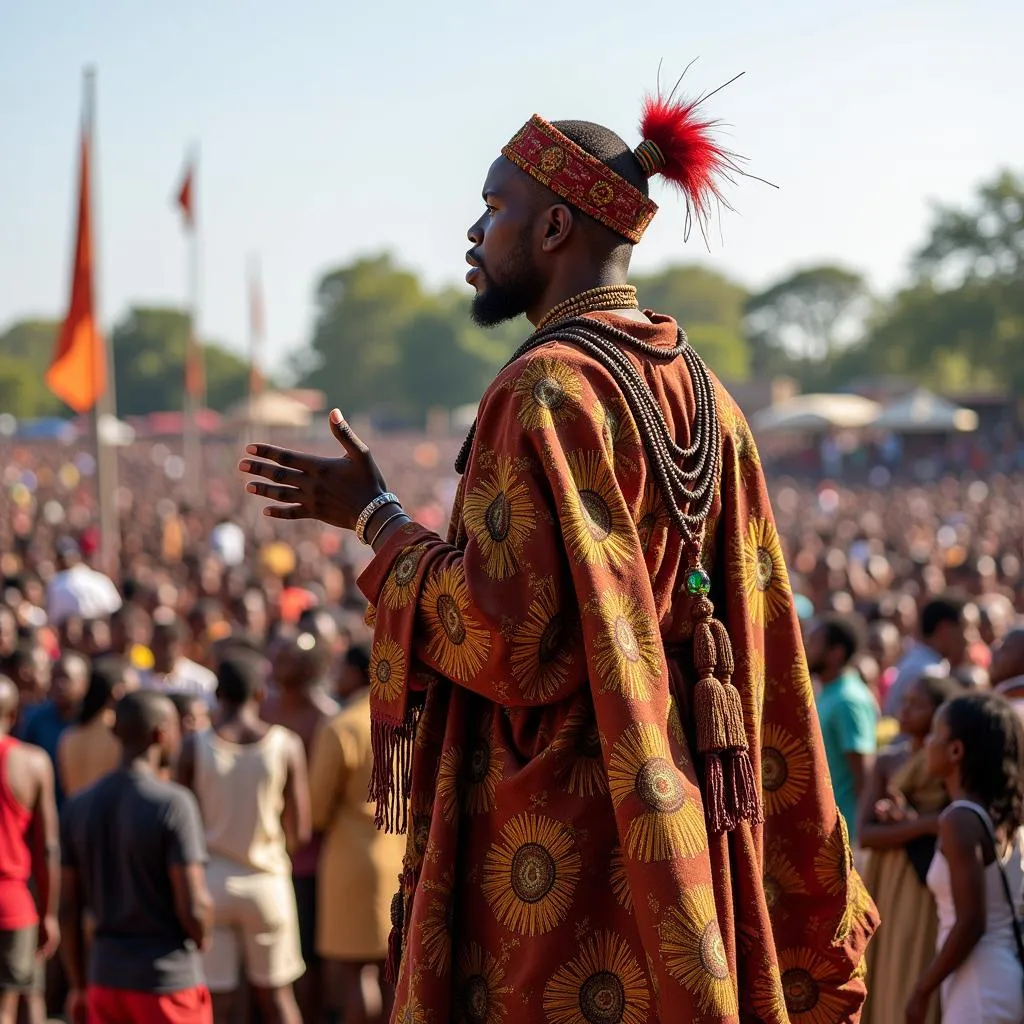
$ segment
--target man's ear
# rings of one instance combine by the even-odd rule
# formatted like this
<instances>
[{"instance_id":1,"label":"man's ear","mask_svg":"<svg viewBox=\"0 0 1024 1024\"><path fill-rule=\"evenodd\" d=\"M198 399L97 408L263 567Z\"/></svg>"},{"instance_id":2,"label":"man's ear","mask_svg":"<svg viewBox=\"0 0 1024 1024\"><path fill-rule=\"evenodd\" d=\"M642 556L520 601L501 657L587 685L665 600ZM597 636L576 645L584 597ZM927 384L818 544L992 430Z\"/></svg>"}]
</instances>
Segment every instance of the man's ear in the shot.
<instances>
[{"instance_id":1,"label":"man's ear","mask_svg":"<svg viewBox=\"0 0 1024 1024\"><path fill-rule=\"evenodd\" d=\"M574 226L574 214L571 208L565 204L557 204L548 208L541 220L543 226L542 251L549 253L554 252L568 241Z\"/></svg>"}]
</instances>

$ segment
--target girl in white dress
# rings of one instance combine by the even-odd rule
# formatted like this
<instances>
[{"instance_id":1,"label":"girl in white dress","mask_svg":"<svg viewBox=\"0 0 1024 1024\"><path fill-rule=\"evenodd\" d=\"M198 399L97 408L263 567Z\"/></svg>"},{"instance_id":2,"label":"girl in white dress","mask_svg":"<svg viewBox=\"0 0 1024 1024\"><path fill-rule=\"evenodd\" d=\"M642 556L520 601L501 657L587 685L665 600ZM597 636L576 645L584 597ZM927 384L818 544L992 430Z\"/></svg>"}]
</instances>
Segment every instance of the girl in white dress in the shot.
<instances>
[{"instance_id":1,"label":"girl in white dress","mask_svg":"<svg viewBox=\"0 0 1024 1024\"><path fill-rule=\"evenodd\" d=\"M908 1024L924 1021L928 998L941 988L942 1024L1022 1024L1024 1020L1024 972L1019 955L1016 925L1024 882L1024 847L1021 828L1024 823L1024 726L1006 699L990 694L972 694L954 698L937 712L927 746L929 769L944 781L953 801L939 819L938 847L926 880L936 899L939 920L938 953L921 978L905 1012Z\"/></svg>"}]
</instances>

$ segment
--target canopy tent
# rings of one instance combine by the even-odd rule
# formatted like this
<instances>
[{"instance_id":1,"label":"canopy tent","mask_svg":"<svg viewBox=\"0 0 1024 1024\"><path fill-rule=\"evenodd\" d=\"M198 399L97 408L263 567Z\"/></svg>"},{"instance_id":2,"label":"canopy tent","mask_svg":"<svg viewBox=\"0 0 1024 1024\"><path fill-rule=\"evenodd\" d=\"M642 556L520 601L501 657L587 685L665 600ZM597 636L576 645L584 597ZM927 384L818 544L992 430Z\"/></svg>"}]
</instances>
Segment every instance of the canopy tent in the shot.
<instances>
[{"instance_id":1,"label":"canopy tent","mask_svg":"<svg viewBox=\"0 0 1024 1024\"><path fill-rule=\"evenodd\" d=\"M247 399L234 406L227 417L232 425L241 426L304 428L310 424L312 412L308 404L282 392L274 391L266 391L253 398Z\"/></svg>"},{"instance_id":2,"label":"canopy tent","mask_svg":"<svg viewBox=\"0 0 1024 1024\"><path fill-rule=\"evenodd\" d=\"M978 415L973 411L959 406L924 389L917 389L886 406L871 425L875 429L898 433L941 433L972 432L978 428Z\"/></svg>"},{"instance_id":3,"label":"canopy tent","mask_svg":"<svg viewBox=\"0 0 1024 1024\"><path fill-rule=\"evenodd\" d=\"M849 430L862 428L872 424L882 412L882 408L878 403L857 395L841 394L808 394L798 396L770 406L756 414L751 421L752 428L760 434L781 433L797 433L812 434L825 433L835 430Z\"/></svg>"}]
</instances>

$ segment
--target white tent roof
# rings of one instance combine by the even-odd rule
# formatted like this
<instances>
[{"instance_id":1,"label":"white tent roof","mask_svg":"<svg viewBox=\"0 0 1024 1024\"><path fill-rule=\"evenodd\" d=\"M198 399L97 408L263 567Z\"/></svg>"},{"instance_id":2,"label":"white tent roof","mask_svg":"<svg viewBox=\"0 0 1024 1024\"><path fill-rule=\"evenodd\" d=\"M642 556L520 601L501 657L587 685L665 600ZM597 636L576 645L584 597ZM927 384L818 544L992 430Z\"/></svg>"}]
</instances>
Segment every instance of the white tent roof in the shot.
<instances>
[{"instance_id":1,"label":"white tent roof","mask_svg":"<svg viewBox=\"0 0 1024 1024\"><path fill-rule=\"evenodd\" d=\"M882 410L878 403L857 395L841 394L810 394L800 395L762 410L752 418L752 427L759 433L764 434L776 432L819 433L835 429L853 429L865 427L877 419Z\"/></svg>"},{"instance_id":2,"label":"white tent roof","mask_svg":"<svg viewBox=\"0 0 1024 1024\"><path fill-rule=\"evenodd\" d=\"M308 405L284 393L276 391L268 391L262 393L253 399L246 399L232 408L229 417L232 423L244 425L251 424L263 427L306 427L310 422L312 414Z\"/></svg>"},{"instance_id":3,"label":"white tent roof","mask_svg":"<svg viewBox=\"0 0 1024 1024\"><path fill-rule=\"evenodd\" d=\"M918 389L889 404L872 424L874 428L900 433L920 432L925 433L969 432L978 428L978 415L973 411L959 406L926 390Z\"/></svg>"}]
</instances>

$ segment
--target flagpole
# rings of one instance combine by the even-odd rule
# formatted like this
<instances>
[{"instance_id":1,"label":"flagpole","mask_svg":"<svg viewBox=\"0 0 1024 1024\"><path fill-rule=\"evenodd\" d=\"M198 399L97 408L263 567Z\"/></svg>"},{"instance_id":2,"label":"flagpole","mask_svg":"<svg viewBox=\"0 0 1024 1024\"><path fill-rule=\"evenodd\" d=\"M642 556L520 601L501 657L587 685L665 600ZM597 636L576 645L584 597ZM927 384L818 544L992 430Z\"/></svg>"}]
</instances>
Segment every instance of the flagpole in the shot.
<instances>
[{"instance_id":1,"label":"flagpole","mask_svg":"<svg viewBox=\"0 0 1024 1024\"><path fill-rule=\"evenodd\" d=\"M97 502L99 512L101 562L105 572L116 577L119 569L120 541L119 511L117 507L118 469L116 448L103 438L103 423L112 429L116 412L116 391L111 336L101 328L100 305L98 297L99 263L96 231L92 236L93 257L92 279L94 324L103 343L94 347L95 359L93 364L94 392L99 391L91 419L96 462ZM95 103L96 83L96 69L90 66L84 70L84 131L87 138L91 168L89 201L94 215L97 205L98 180L95 139L96 107ZM90 216L91 224L97 224L95 218ZM105 380L105 387L98 386Z\"/></svg>"},{"instance_id":2,"label":"flagpole","mask_svg":"<svg viewBox=\"0 0 1024 1024\"><path fill-rule=\"evenodd\" d=\"M249 440L253 439L254 429L256 425L256 400L262 390L262 378L261 355L263 336L263 322L262 293L259 261L257 256L250 254L248 274L249 326L250 378L248 416Z\"/></svg>"},{"instance_id":3,"label":"flagpole","mask_svg":"<svg viewBox=\"0 0 1024 1024\"><path fill-rule=\"evenodd\" d=\"M183 444L183 455L186 466L186 485L191 497L195 500L201 499L202 457L198 424L196 417L202 402L202 395L193 392L193 384L196 378L196 362L199 357L199 332L198 323L199 301L199 243L197 210L193 209L186 250L189 314L189 334L185 365ZM192 175L194 182L198 164L198 146L194 146L190 157L188 173Z\"/></svg>"}]
</instances>

